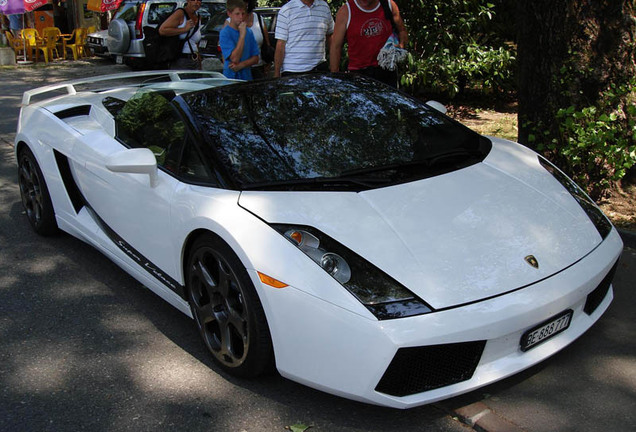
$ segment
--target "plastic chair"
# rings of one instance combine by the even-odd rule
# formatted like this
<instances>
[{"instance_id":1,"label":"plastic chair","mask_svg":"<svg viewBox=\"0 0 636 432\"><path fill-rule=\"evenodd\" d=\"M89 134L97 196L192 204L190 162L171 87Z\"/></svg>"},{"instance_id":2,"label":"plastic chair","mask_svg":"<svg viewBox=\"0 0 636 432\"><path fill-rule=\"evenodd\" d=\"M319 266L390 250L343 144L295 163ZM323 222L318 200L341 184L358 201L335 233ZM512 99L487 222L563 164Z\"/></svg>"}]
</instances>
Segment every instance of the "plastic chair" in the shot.
<instances>
[{"instance_id":1,"label":"plastic chair","mask_svg":"<svg viewBox=\"0 0 636 432\"><path fill-rule=\"evenodd\" d=\"M58 46L61 42L61 31L56 27L45 27L42 31L44 42L48 53L49 59L59 58L60 56L58 49Z\"/></svg>"},{"instance_id":2,"label":"plastic chair","mask_svg":"<svg viewBox=\"0 0 636 432\"><path fill-rule=\"evenodd\" d=\"M89 31L87 28L82 28L83 32L82 31L81 42L81 48L82 54L84 57L88 57L92 56L92 53L88 47L87 42Z\"/></svg>"},{"instance_id":3,"label":"plastic chair","mask_svg":"<svg viewBox=\"0 0 636 432\"><path fill-rule=\"evenodd\" d=\"M48 64L49 61L48 54L46 47L43 43L36 29L28 28L23 30L22 28L21 35L27 42L27 48L31 54L35 53L35 60L37 63L39 56L39 52L42 52L46 63Z\"/></svg>"},{"instance_id":4,"label":"plastic chair","mask_svg":"<svg viewBox=\"0 0 636 432\"><path fill-rule=\"evenodd\" d=\"M22 38L18 38L14 37L11 31L5 31L6 38L9 45L13 50L15 55L16 61L18 61L18 57L21 52L22 55L26 54L25 49L25 42Z\"/></svg>"},{"instance_id":5,"label":"plastic chair","mask_svg":"<svg viewBox=\"0 0 636 432\"><path fill-rule=\"evenodd\" d=\"M65 53L70 49L73 55L74 60L77 60L86 54L86 28L76 28L71 35L70 38L64 38L64 51Z\"/></svg>"},{"instance_id":6,"label":"plastic chair","mask_svg":"<svg viewBox=\"0 0 636 432\"><path fill-rule=\"evenodd\" d=\"M67 46L68 45L70 45L75 44L76 30L75 28L71 33L70 35L68 34L63 34L62 37L63 49L62 47L63 54L62 54L64 58L66 58Z\"/></svg>"}]
</instances>

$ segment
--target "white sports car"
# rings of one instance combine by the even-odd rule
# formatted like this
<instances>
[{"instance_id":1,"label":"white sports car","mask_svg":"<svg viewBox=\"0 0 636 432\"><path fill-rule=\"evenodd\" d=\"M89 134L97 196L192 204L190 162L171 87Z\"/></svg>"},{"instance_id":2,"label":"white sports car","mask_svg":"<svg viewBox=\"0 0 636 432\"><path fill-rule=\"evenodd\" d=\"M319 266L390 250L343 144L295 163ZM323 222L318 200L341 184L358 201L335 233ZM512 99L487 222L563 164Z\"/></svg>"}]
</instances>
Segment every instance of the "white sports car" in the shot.
<instances>
[{"instance_id":1,"label":"white sports car","mask_svg":"<svg viewBox=\"0 0 636 432\"><path fill-rule=\"evenodd\" d=\"M612 278L623 247L619 235L595 204L564 174L532 150L512 142L481 136L442 114L439 104L422 102L370 80L348 74L308 75L256 82L235 82L213 72L160 72L123 74L44 87L25 92L15 143L20 191L26 214L36 232L46 235L62 230L90 244L194 321L215 362L231 374L252 377L275 368L285 377L333 394L378 405L408 408L467 392L528 368L567 346L593 325L612 301Z\"/></svg>"}]
</instances>

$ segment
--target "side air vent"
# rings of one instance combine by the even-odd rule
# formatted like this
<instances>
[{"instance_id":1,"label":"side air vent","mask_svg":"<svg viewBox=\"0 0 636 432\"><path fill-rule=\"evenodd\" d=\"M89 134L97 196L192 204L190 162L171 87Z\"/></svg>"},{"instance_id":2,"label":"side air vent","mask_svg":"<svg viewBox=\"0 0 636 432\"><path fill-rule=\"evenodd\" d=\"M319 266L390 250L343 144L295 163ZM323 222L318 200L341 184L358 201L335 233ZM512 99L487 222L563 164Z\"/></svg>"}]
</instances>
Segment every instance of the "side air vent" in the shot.
<instances>
[{"instance_id":1,"label":"side air vent","mask_svg":"<svg viewBox=\"0 0 636 432\"><path fill-rule=\"evenodd\" d=\"M73 205L75 212L78 213L86 205L86 201L78 187L72 175L68 159L65 155L55 150L54 152L57 165L69 198Z\"/></svg>"},{"instance_id":2,"label":"side air vent","mask_svg":"<svg viewBox=\"0 0 636 432\"><path fill-rule=\"evenodd\" d=\"M375 390L382 393L400 397L423 392L469 380L472 376L480 360L486 341L469 342L419 347L402 348L398 350Z\"/></svg>"},{"instance_id":3,"label":"side air vent","mask_svg":"<svg viewBox=\"0 0 636 432\"><path fill-rule=\"evenodd\" d=\"M616 271L618 264L618 260L598 286L588 295L584 308L584 312L589 315L593 313L603 300L606 296L608 292Z\"/></svg>"},{"instance_id":4,"label":"side air vent","mask_svg":"<svg viewBox=\"0 0 636 432\"><path fill-rule=\"evenodd\" d=\"M89 116L91 109L91 105L84 105L70 108L56 112L55 114L59 119L63 119L80 116Z\"/></svg>"}]
</instances>

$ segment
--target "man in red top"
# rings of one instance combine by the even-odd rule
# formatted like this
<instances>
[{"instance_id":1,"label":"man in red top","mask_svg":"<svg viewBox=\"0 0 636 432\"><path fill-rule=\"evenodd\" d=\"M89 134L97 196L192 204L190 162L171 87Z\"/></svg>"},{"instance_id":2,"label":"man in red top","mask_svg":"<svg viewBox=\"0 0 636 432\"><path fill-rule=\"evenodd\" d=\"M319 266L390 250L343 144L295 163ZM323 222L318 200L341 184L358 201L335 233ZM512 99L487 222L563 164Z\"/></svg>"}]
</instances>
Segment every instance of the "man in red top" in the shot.
<instances>
[{"instance_id":1,"label":"man in red top","mask_svg":"<svg viewBox=\"0 0 636 432\"><path fill-rule=\"evenodd\" d=\"M397 71L382 70L378 65L377 56L389 37L394 31L394 25L399 37L400 48L404 48L407 42L408 36L397 5L394 0L349 0L340 8L336 16L334 32L332 36L330 50L330 71L335 72L339 71L342 48L346 39L348 46L349 61L348 66L349 71L363 74L379 80L395 87L397 86Z\"/></svg>"}]
</instances>

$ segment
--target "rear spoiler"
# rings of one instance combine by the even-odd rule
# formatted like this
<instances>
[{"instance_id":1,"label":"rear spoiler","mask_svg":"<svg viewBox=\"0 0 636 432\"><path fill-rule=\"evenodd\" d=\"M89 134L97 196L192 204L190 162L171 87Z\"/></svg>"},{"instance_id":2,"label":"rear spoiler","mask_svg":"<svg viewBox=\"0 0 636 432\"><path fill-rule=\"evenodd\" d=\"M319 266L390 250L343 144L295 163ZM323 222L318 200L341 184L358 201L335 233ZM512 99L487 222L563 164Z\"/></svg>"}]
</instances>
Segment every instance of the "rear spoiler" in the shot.
<instances>
[{"instance_id":1,"label":"rear spoiler","mask_svg":"<svg viewBox=\"0 0 636 432\"><path fill-rule=\"evenodd\" d=\"M31 104L31 100L36 96L42 96L42 100L69 95L73 95L77 93L77 86L113 81L122 81L126 80L137 81L135 84L125 84L129 85L139 86L155 82L178 81L216 78L227 80L225 76L217 72L205 71L182 70L178 71L167 71L133 72L99 76L69 81L41 87L24 92L22 102L22 106L27 106ZM41 95L50 94L46 96Z\"/></svg>"}]
</instances>

